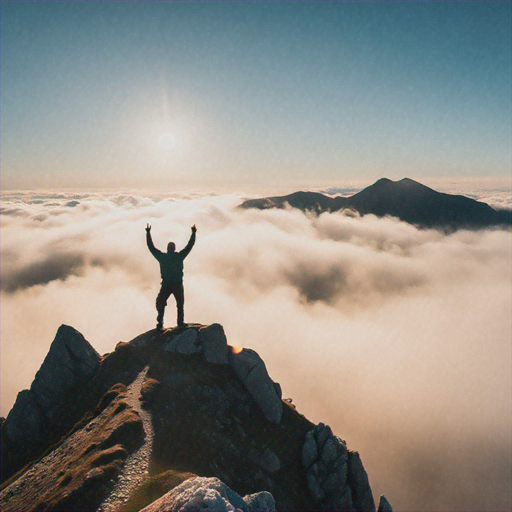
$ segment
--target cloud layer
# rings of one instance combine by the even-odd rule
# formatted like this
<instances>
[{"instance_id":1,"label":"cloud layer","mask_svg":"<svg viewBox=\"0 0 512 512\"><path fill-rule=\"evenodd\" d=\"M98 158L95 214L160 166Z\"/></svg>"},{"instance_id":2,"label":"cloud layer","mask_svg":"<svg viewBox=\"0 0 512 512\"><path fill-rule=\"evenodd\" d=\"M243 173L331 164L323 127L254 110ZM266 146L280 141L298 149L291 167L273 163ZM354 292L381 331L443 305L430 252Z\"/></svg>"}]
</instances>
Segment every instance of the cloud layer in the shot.
<instances>
[{"instance_id":1,"label":"cloud layer","mask_svg":"<svg viewBox=\"0 0 512 512\"><path fill-rule=\"evenodd\" d=\"M198 226L198 242L185 263L186 321L223 324L231 344L252 347L262 355L273 378L280 381L285 396L291 396L300 411L315 422L325 421L362 456L376 494L385 492L397 510L501 510L510 509L510 438L511 234L503 231L460 232L447 236L433 230L420 230L394 219L356 218L336 214L308 217L297 211L240 211L233 209L242 199L235 195L212 197L178 197L83 194L10 194L3 199L1 272L2 416L7 413L20 389L29 386L61 322L75 326L102 353L155 325L154 301L159 287L158 265L145 247L144 224L152 223L155 245L163 250L170 239L180 248L186 244L192 223ZM166 314L166 325L175 324L175 309L171 298Z\"/></svg>"}]
</instances>

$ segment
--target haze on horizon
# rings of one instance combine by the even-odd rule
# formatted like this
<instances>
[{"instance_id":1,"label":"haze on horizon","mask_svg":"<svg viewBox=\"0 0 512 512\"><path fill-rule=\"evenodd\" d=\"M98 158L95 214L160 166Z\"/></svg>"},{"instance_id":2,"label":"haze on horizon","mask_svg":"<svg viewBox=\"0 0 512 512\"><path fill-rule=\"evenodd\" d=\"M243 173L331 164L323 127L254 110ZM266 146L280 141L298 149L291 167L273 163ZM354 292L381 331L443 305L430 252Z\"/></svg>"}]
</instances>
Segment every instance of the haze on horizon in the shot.
<instances>
[{"instance_id":1,"label":"haze on horizon","mask_svg":"<svg viewBox=\"0 0 512 512\"><path fill-rule=\"evenodd\" d=\"M371 182L384 176L394 179L505 177L510 175L511 148L511 8L507 1L415 2L186 2L172 1L150 2L37 2L1 1L1 190L71 188L247 190L265 186L332 184L353 180Z\"/></svg>"}]
</instances>

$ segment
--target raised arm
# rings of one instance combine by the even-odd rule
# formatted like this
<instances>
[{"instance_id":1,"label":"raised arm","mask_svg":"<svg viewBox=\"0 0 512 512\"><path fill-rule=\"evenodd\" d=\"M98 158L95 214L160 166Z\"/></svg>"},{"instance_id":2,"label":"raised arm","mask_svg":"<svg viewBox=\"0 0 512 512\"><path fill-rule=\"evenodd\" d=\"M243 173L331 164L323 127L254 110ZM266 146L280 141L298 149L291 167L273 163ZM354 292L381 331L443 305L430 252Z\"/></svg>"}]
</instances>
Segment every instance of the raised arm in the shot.
<instances>
[{"instance_id":1,"label":"raised arm","mask_svg":"<svg viewBox=\"0 0 512 512\"><path fill-rule=\"evenodd\" d=\"M191 229L192 231L189 241L184 249L181 250L179 254L183 257L183 259L189 254L191 250L194 245L196 237L196 233L197 229L195 225L193 225Z\"/></svg>"},{"instance_id":2,"label":"raised arm","mask_svg":"<svg viewBox=\"0 0 512 512\"><path fill-rule=\"evenodd\" d=\"M151 233L151 227L148 223L145 229L146 229L146 239L148 248L152 254L157 260L162 252L155 248L155 247L152 240Z\"/></svg>"}]
</instances>

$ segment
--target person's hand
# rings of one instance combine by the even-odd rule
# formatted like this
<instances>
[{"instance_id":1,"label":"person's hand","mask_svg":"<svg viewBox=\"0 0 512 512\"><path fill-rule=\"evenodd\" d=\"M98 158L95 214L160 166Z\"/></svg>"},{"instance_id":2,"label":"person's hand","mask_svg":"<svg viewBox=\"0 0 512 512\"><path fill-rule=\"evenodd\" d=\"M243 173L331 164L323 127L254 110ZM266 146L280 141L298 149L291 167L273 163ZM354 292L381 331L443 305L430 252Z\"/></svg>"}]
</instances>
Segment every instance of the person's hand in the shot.
<instances>
[{"instance_id":1,"label":"person's hand","mask_svg":"<svg viewBox=\"0 0 512 512\"><path fill-rule=\"evenodd\" d=\"M146 229L145 227L147 233L149 233L151 230L151 226L148 222L146 227Z\"/></svg>"},{"instance_id":2,"label":"person's hand","mask_svg":"<svg viewBox=\"0 0 512 512\"><path fill-rule=\"evenodd\" d=\"M197 229L195 225L195 223L191 228L192 232L195 233L196 233Z\"/></svg>"}]
</instances>

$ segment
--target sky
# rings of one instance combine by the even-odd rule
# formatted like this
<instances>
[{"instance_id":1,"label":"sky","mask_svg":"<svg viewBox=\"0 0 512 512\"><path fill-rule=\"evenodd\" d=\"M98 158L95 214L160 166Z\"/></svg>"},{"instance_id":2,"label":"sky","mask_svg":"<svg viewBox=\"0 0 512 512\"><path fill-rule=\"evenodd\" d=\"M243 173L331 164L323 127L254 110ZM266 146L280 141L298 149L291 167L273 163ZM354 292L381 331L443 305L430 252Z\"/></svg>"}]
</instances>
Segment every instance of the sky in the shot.
<instances>
[{"instance_id":1,"label":"sky","mask_svg":"<svg viewBox=\"0 0 512 512\"><path fill-rule=\"evenodd\" d=\"M509 177L511 169L511 9L509 1L379 1L375 2L323 1L219 1L1 1L1 189L127 189L223 191L256 190L266 186L294 191L298 187L335 185L350 180L374 181L379 178Z\"/></svg>"}]
</instances>

